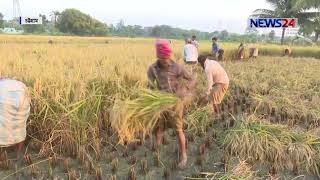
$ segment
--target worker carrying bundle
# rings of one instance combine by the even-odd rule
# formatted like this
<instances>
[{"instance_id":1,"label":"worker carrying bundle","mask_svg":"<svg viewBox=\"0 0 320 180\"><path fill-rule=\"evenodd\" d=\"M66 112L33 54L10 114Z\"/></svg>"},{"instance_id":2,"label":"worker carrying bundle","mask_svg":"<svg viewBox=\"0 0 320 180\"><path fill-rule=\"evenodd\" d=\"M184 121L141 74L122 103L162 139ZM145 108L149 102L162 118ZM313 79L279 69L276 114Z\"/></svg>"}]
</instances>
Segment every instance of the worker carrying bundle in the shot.
<instances>
[{"instance_id":1,"label":"worker carrying bundle","mask_svg":"<svg viewBox=\"0 0 320 180\"><path fill-rule=\"evenodd\" d=\"M16 80L5 78L1 78L0 81L0 147L8 147L13 145L17 145L17 159L21 158L23 146L24 146L24 141L26 137L26 126L27 120L29 116L30 110L30 100L28 95L26 86L21 82Z\"/></svg>"},{"instance_id":2,"label":"worker carrying bundle","mask_svg":"<svg viewBox=\"0 0 320 180\"><path fill-rule=\"evenodd\" d=\"M181 160L178 166L183 169L187 164L186 140L183 130L183 114L185 106L191 102L192 92L196 84L196 79L182 66L171 59L172 50L169 41L162 39L156 40L156 49L157 59L148 69L147 75L149 82L149 87L154 90L143 90L137 93L134 99L121 100L117 99L116 100L110 114L110 120L112 128L118 133L119 139L119 143L122 144L133 142L136 136L140 133L144 136L154 130L155 132L156 141L155 146L161 146L161 131L168 127L176 130L181 152ZM187 84L185 86L183 80L187 80Z\"/></svg>"},{"instance_id":3,"label":"worker carrying bundle","mask_svg":"<svg viewBox=\"0 0 320 180\"><path fill-rule=\"evenodd\" d=\"M175 94L181 98L185 99L190 93L196 85L196 81L194 77L182 66L178 64L171 60L171 56L172 50L167 40L161 39L156 42L157 61L149 67L148 72L148 78L150 83L156 82L157 88L161 91L167 92ZM179 107L175 107L174 113L168 113L169 117L165 116L159 120L158 124L156 128L156 141L157 145L161 145L161 130L163 130L165 124L168 123L174 127L177 132L179 142L182 156L181 157L181 161L178 166L181 168L185 167L187 163L186 144L185 136L183 130L183 111L185 104L179 103ZM189 81L185 87L182 83L182 79Z\"/></svg>"}]
</instances>

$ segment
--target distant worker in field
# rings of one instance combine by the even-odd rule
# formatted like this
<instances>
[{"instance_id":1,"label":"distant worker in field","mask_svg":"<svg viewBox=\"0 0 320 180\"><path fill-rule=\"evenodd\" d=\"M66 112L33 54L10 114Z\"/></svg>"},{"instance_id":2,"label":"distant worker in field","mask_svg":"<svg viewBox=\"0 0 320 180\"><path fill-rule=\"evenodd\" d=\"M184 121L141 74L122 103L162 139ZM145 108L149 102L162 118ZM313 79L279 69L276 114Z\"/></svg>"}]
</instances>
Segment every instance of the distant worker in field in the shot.
<instances>
[{"instance_id":1,"label":"distant worker in field","mask_svg":"<svg viewBox=\"0 0 320 180\"><path fill-rule=\"evenodd\" d=\"M29 116L30 110L30 100L28 95L26 86L21 82L16 80L5 78L1 78L0 81L0 147L7 147L11 146L16 145L17 159L20 160L23 155L24 141L26 137L26 126L27 120Z\"/></svg>"},{"instance_id":2,"label":"distant worker in field","mask_svg":"<svg viewBox=\"0 0 320 180\"><path fill-rule=\"evenodd\" d=\"M197 39L195 35L193 35L192 38L192 44L198 49L199 48L199 44L197 40L195 39Z\"/></svg>"},{"instance_id":3,"label":"distant worker in field","mask_svg":"<svg viewBox=\"0 0 320 180\"><path fill-rule=\"evenodd\" d=\"M245 48L245 47L243 43L241 41L241 43L238 48L237 53L237 59L242 60L240 59L244 59L245 53L244 54Z\"/></svg>"},{"instance_id":4,"label":"distant worker in field","mask_svg":"<svg viewBox=\"0 0 320 180\"><path fill-rule=\"evenodd\" d=\"M207 55L200 55L198 59L198 61L201 66L204 70L206 74L207 78L207 90L205 94L205 98L209 103L210 108L212 108L214 113L219 116L221 110L220 109L220 105L229 86L229 78L226 72L222 66L217 61L209 59Z\"/></svg>"},{"instance_id":5,"label":"distant worker in field","mask_svg":"<svg viewBox=\"0 0 320 180\"><path fill-rule=\"evenodd\" d=\"M185 40L186 43L183 49L183 57L186 64L197 64L198 60L197 62L198 56L198 51L196 47L192 44L192 40L189 38Z\"/></svg>"},{"instance_id":6,"label":"distant worker in field","mask_svg":"<svg viewBox=\"0 0 320 180\"><path fill-rule=\"evenodd\" d=\"M212 53L215 58L216 56L216 60L223 60L224 50L220 48L218 43L218 39L217 37L213 37L212 40Z\"/></svg>"},{"instance_id":7,"label":"distant worker in field","mask_svg":"<svg viewBox=\"0 0 320 180\"><path fill-rule=\"evenodd\" d=\"M286 47L284 50L284 56L290 56L292 51L291 52L291 48L290 47Z\"/></svg>"},{"instance_id":8,"label":"distant worker in field","mask_svg":"<svg viewBox=\"0 0 320 180\"><path fill-rule=\"evenodd\" d=\"M249 58L257 58L259 53L259 49L255 46L252 46L250 49L250 53Z\"/></svg>"},{"instance_id":9,"label":"distant worker in field","mask_svg":"<svg viewBox=\"0 0 320 180\"><path fill-rule=\"evenodd\" d=\"M189 95L192 90L195 86L196 82L195 78L182 66L174 62L171 58L172 50L168 41L163 39L159 39L156 43L156 49L157 59L155 63L150 66L148 70L148 77L150 86L152 86L155 82L159 90L176 94L183 99ZM165 114L164 117L159 120L155 131L156 135L156 144L159 146L161 143L161 130L164 130L167 124L176 130L181 151L182 156L181 161L178 166L184 169L187 163L186 143L185 136L183 130L183 113L184 105L179 103L181 105L175 108L175 111L171 111ZM183 86L182 79L187 80L187 85Z\"/></svg>"}]
</instances>

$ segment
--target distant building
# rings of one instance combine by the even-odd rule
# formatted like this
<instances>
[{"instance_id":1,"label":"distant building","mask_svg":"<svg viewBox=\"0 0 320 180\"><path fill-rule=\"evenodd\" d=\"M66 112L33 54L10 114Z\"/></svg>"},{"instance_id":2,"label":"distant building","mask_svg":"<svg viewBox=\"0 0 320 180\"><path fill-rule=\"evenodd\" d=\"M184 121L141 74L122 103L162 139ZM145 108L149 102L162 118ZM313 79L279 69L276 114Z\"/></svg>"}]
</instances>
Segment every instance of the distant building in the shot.
<instances>
[{"instance_id":1,"label":"distant building","mask_svg":"<svg viewBox=\"0 0 320 180\"><path fill-rule=\"evenodd\" d=\"M21 30L16 30L15 28L11 28L5 27L7 28L0 29L0 30L2 33L11 34L21 34L25 31Z\"/></svg>"}]
</instances>

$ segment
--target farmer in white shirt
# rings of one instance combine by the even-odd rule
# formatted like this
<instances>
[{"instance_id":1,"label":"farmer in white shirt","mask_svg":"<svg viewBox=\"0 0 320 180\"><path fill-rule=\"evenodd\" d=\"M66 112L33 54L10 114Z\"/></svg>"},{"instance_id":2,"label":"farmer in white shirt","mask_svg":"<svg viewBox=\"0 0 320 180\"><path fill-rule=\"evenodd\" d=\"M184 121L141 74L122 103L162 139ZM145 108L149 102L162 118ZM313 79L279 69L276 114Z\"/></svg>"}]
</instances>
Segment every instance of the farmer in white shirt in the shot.
<instances>
[{"instance_id":1,"label":"farmer in white shirt","mask_svg":"<svg viewBox=\"0 0 320 180\"><path fill-rule=\"evenodd\" d=\"M30 99L27 92L27 87L21 82L13 79L5 78L0 78L0 147L7 147L11 146L16 145L17 149L17 159L20 159L23 155L24 141L26 137L26 123L30 113Z\"/></svg>"},{"instance_id":2,"label":"farmer in white shirt","mask_svg":"<svg viewBox=\"0 0 320 180\"><path fill-rule=\"evenodd\" d=\"M186 44L183 49L183 54L184 60L186 64L197 64L198 55L198 51L196 47L192 44L192 40L189 38L187 39L186 40Z\"/></svg>"}]
</instances>

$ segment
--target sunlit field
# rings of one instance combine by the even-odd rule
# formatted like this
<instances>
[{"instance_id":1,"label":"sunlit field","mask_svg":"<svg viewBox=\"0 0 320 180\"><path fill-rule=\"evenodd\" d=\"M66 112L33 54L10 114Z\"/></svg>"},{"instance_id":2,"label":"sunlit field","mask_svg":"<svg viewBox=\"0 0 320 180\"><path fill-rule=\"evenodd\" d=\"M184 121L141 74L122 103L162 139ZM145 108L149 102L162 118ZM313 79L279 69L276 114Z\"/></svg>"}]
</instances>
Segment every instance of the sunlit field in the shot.
<instances>
[{"instance_id":1,"label":"sunlit field","mask_svg":"<svg viewBox=\"0 0 320 180\"><path fill-rule=\"evenodd\" d=\"M179 149L176 140L176 136L174 130L167 130L163 139L163 145L157 152L153 147L153 138L151 134L144 137L137 135L135 142L123 145L119 144L119 136L116 130L111 127L110 114L114 107L115 99L129 99L135 97L138 91L147 87L147 67L156 60L154 44L155 39L122 38L23 36L0 35L0 76L14 78L23 82L28 86L32 102L32 106L27 128L28 134L25 161L17 163L11 160L15 154L10 150L2 151L0 158L0 178L9 179L42 178L79 179L181 179L185 178L194 179L208 177L214 179L271 179L271 175L283 179L291 179L298 176L316 179L320 172L320 132L319 128L320 122L320 47L292 47L292 57L283 57L284 47L276 45L256 44L259 49L260 55L257 59L233 60L239 43L221 43L220 45L225 51L225 59L221 62L231 79L230 88L221 106L223 113L219 117L210 115L206 106L201 103L200 96L205 92L206 84L205 74L201 68L187 66L197 78L196 98L187 110L184 120L187 139L188 167L183 170L178 170ZM182 64L181 54L184 41L172 40L172 46L174 50L173 59ZM200 52L209 52L211 45L210 41L200 41ZM248 57L249 48L254 44L248 44L246 53Z\"/></svg>"}]
</instances>

